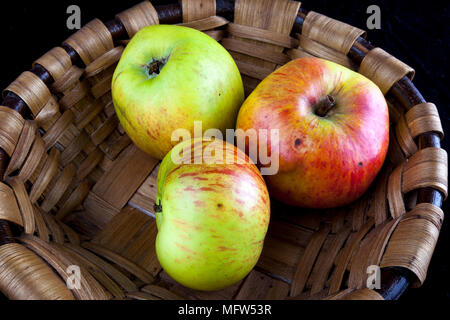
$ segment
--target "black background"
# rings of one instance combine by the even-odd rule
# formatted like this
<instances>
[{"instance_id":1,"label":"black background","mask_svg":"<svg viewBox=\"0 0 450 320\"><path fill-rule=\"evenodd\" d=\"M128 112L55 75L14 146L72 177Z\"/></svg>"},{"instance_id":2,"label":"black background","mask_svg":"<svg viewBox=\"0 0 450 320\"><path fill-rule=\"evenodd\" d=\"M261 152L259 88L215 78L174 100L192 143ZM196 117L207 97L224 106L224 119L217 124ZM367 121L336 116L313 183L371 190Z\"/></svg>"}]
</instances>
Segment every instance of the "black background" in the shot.
<instances>
[{"instance_id":1,"label":"black background","mask_svg":"<svg viewBox=\"0 0 450 320\"><path fill-rule=\"evenodd\" d=\"M359 0L327 0L305 0L301 2L304 9L316 11L366 30L366 21L369 16L366 12L368 6L374 4L381 8L381 30L368 30L368 38L374 45L379 46L414 68L417 72L414 82L427 101L435 103L439 110L444 129L448 135L450 122L448 105L449 97L448 79L449 29L449 2L427 1L418 2L394 0L375 1ZM1 16L0 21L1 53L0 68L1 72L0 89L7 87L21 72L30 68L32 62L53 47L57 46L74 32L66 28L66 21L69 15L65 11L70 4L80 5L82 25L97 17L104 21L112 19L115 14L140 2L136 0L107 1L101 0L80 1L72 0L26 2L9 0L7 6L3 3L0 8ZM438 299L450 299L450 269L449 265L450 239L449 221L447 217L442 228L438 243L429 268L426 282L420 289L408 289L400 300L406 301ZM153 5L174 1L152 0ZM450 151L447 137L443 142L443 147ZM444 205L444 212L448 212L449 205L447 201Z\"/></svg>"}]
</instances>

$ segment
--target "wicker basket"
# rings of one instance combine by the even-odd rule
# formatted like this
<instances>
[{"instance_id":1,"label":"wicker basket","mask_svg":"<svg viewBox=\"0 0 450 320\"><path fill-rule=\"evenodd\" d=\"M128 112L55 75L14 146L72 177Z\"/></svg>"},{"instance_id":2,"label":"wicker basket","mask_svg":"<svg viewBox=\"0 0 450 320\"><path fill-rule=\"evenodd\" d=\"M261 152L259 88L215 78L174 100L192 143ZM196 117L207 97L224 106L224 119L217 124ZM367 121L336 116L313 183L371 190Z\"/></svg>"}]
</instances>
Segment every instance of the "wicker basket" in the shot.
<instances>
[{"instance_id":1,"label":"wicker basket","mask_svg":"<svg viewBox=\"0 0 450 320\"><path fill-rule=\"evenodd\" d=\"M313 12L305 12L295 0L239 0L235 1L183 0L180 4L166 5L155 8L147 0L117 15L114 20L104 23L96 19L35 61L31 70L23 72L4 92L0 113L0 290L10 299L368 299L396 299L408 285L419 286L424 282L443 219L442 202L447 195L447 153L439 147L443 132L436 105L426 102L411 82L414 70L366 40L364 31ZM319 211L291 208L274 202L269 230L261 257L255 269L244 279L232 287L216 292L201 292L185 288L173 281L160 267L155 252L156 224L152 214L156 191L157 160L152 159L134 146L120 125L114 111L110 91L112 74L128 39L144 26L159 23L182 24L205 32L220 42L233 56L243 77L246 94L278 66L298 57L317 56L333 61L364 74L378 85L388 100L391 123L389 156L376 181L363 197L348 207ZM381 289L367 289L367 266L381 266ZM71 265L79 266L82 274L80 286L69 290L65 283L72 277Z\"/></svg>"}]
</instances>

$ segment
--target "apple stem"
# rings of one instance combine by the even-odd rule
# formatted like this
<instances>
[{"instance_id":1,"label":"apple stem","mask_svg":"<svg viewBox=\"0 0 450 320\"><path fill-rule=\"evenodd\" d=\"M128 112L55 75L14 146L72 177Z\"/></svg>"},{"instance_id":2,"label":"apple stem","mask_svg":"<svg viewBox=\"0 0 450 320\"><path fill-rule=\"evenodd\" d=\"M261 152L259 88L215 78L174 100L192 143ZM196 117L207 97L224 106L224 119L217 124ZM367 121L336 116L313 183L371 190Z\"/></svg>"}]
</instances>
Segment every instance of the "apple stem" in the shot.
<instances>
[{"instance_id":1,"label":"apple stem","mask_svg":"<svg viewBox=\"0 0 450 320\"><path fill-rule=\"evenodd\" d=\"M335 105L336 103L334 98L330 95L327 95L317 103L315 107L315 114L321 117L326 117L330 111Z\"/></svg>"},{"instance_id":2,"label":"apple stem","mask_svg":"<svg viewBox=\"0 0 450 320\"><path fill-rule=\"evenodd\" d=\"M154 209L155 213L159 213L163 211L162 210L161 200L159 200L159 204L154 203L156 204L154 204Z\"/></svg>"}]
</instances>

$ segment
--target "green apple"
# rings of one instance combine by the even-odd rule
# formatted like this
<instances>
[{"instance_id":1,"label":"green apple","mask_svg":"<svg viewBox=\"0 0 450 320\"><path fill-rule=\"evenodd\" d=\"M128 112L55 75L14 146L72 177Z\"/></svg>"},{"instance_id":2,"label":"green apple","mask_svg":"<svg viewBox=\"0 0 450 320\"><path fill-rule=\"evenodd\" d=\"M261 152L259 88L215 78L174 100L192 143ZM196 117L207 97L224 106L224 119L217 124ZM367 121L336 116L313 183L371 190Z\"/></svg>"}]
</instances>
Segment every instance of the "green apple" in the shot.
<instances>
[{"instance_id":1,"label":"green apple","mask_svg":"<svg viewBox=\"0 0 450 320\"><path fill-rule=\"evenodd\" d=\"M158 231L156 242L156 250L159 261L164 270L175 280L187 287L199 290L219 290L240 281L250 272L257 262L261 253L270 217L270 199L265 183L258 169L240 149L221 140L208 141L204 139L193 139L178 144L166 156L162 162L158 173L157 186L157 204L155 208ZM189 147L188 156L197 152L213 148L220 151L224 160L222 164L212 161L210 156L204 152L202 164L194 164L174 162L172 156L181 152L185 147ZM232 161L225 161L225 159L235 159Z\"/></svg>"},{"instance_id":2,"label":"green apple","mask_svg":"<svg viewBox=\"0 0 450 320\"><path fill-rule=\"evenodd\" d=\"M153 25L141 29L131 40L124 51L112 78L112 96L117 115L125 131L137 146L155 158L162 159L178 141L173 142L171 138L173 132L178 128L186 129L193 133L194 121L201 121L203 131L214 127L225 133L225 129L234 128L239 109L244 99L244 91L241 77L237 67L229 53L216 40L201 32L187 27L168 25Z\"/></svg>"}]
</instances>

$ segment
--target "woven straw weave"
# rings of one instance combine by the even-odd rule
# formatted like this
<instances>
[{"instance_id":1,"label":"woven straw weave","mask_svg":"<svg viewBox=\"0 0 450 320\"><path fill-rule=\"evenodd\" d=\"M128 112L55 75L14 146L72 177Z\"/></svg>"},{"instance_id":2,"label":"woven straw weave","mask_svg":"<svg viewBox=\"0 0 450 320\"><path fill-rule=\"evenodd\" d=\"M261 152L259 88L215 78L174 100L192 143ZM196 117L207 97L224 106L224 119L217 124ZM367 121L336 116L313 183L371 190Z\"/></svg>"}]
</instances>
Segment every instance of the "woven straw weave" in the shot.
<instances>
[{"instance_id":1,"label":"woven straw weave","mask_svg":"<svg viewBox=\"0 0 450 320\"><path fill-rule=\"evenodd\" d=\"M0 106L0 146L9 159L0 188L0 219L21 227L14 235L15 242L0 245L0 290L11 299L281 299L383 299L379 292L366 288L367 266L402 267L412 272L415 286L423 283L443 219L443 211L435 204L418 202L418 189L431 188L447 197L447 153L438 147L420 148L417 137L432 131L442 139L443 132L436 106L426 102L408 106L389 101L391 124L391 140L388 159L373 185L361 199L344 208L316 211L273 204L270 227L259 262L246 278L229 288L215 292L194 291L180 286L162 270L155 253L156 224L152 214L156 195L156 180L159 161L152 159L132 144L115 115L110 90L112 76L127 40L117 41L102 21L95 19L65 41L63 47L55 47L32 64L45 69L52 78L48 85L35 72L25 71L4 91L4 97L14 92L26 105L32 115L28 118L6 106ZM414 70L379 48L369 51L360 64L349 58L349 51L366 35L363 31L314 12L302 17L299 2L284 0L236 0L233 22L217 15L216 0L184 0L181 5L183 25L203 31L217 40L231 53L242 75L247 96L267 74L294 58L314 56L325 58L360 72L374 81L386 95L402 79L414 77ZM143 26L159 23L157 10L146 1L117 15L129 39ZM65 286L70 265L80 265L82 274L81 288L70 290ZM300 17L304 19L302 33L292 33L295 21ZM75 51L81 63L73 64L74 58L68 54L67 45Z\"/></svg>"}]
</instances>

